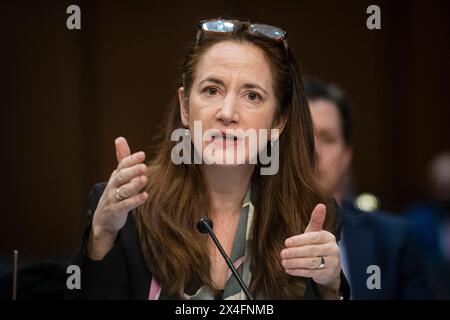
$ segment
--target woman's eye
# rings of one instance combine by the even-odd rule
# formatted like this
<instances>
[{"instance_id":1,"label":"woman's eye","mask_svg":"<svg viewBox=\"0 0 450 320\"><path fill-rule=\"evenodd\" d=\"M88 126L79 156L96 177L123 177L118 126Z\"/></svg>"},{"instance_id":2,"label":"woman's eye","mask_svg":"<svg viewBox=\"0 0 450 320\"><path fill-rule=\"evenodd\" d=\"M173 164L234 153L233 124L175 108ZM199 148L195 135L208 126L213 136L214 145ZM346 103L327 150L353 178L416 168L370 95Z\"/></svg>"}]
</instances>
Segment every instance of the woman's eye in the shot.
<instances>
[{"instance_id":1,"label":"woman's eye","mask_svg":"<svg viewBox=\"0 0 450 320\"><path fill-rule=\"evenodd\" d=\"M248 99L253 102L260 102L258 101L262 100L262 96L259 94L255 92L249 92L247 95Z\"/></svg>"},{"instance_id":2,"label":"woman's eye","mask_svg":"<svg viewBox=\"0 0 450 320\"><path fill-rule=\"evenodd\" d=\"M207 87L205 91L209 94L207 95L209 95L213 96L217 94L218 92L217 88L213 87L209 87L208 89Z\"/></svg>"}]
</instances>

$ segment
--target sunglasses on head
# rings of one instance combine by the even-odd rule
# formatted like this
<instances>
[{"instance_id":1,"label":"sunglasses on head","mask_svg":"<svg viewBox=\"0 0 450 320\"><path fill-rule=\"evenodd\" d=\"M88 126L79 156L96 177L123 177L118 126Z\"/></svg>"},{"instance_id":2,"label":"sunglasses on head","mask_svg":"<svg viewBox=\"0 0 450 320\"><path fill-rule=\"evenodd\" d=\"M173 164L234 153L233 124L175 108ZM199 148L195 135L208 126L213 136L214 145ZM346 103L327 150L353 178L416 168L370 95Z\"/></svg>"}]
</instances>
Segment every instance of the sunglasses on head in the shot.
<instances>
[{"instance_id":1,"label":"sunglasses on head","mask_svg":"<svg viewBox=\"0 0 450 320\"><path fill-rule=\"evenodd\" d=\"M237 24L234 20L215 19L210 20L204 20L200 22L198 29L197 37L196 41L198 46L200 38L202 32L217 34L221 34L233 32ZM259 34L280 42L283 41L286 47L285 40L287 36L287 32L277 27L272 26L264 24L250 24L248 28L250 32Z\"/></svg>"}]
</instances>

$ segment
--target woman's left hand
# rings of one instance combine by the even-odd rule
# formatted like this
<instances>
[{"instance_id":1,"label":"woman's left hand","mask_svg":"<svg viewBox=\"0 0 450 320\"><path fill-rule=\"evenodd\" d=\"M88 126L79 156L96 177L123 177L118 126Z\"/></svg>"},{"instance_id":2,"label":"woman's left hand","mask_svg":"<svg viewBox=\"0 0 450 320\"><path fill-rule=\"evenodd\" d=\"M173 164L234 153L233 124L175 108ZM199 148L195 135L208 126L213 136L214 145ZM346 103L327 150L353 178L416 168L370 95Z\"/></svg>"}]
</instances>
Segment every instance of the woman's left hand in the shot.
<instances>
[{"instance_id":1,"label":"woman's left hand","mask_svg":"<svg viewBox=\"0 0 450 320\"><path fill-rule=\"evenodd\" d=\"M311 215L310 221L305 231L305 233L288 238L285 242L286 248L281 251L282 264L286 272L293 276L310 277L318 284L331 293L338 292L340 285L340 277L341 267L338 247L335 236L331 233L322 229L326 213L326 206L323 204L318 204L314 209ZM338 297L333 294L332 296Z\"/></svg>"}]
</instances>

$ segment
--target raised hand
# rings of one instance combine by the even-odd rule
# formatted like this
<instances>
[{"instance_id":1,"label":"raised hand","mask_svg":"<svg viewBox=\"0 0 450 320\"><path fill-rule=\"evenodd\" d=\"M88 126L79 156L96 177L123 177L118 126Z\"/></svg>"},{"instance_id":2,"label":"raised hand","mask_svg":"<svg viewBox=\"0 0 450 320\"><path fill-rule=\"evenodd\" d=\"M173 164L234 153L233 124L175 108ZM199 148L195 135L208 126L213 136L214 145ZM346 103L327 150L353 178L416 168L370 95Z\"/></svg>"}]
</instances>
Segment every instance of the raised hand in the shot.
<instances>
[{"instance_id":1,"label":"raised hand","mask_svg":"<svg viewBox=\"0 0 450 320\"><path fill-rule=\"evenodd\" d=\"M339 254L339 249L334 235L327 231L323 230L323 224L325 220L326 212L326 207L322 204L318 204L314 209L311 215L310 221L305 231L305 233L288 238L285 242L286 248L281 251L282 264L288 274L295 276L309 277L313 279L316 283L332 290L338 290L340 285L340 276L341 268Z\"/></svg>"},{"instance_id":2,"label":"raised hand","mask_svg":"<svg viewBox=\"0 0 450 320\"><path fill-rule=\"evenodd\" d=\"M118 166L112 173L105 189L100 199L93 218L89 249L89 256L98 260L102 258L112 247L118 232L126 223L128 212L141 205L147 200L148 194L142 190L147 183L147 166L143 163L145 159L145 153L141 151L133 154L131 154L127 141L122 137L115 139L116 154Z\"/></svg>"}]
</instances>

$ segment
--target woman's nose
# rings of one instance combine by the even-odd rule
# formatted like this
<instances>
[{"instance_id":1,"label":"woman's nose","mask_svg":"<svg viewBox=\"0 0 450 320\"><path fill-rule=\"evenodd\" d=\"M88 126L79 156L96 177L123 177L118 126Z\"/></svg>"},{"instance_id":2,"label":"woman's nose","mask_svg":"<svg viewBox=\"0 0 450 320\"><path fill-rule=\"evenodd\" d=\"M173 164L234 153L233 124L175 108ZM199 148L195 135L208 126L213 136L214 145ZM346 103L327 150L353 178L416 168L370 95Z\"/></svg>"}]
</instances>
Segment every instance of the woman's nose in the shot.
<instances>
[{"instance_id":1,"label":"woman's nose","mask_svg":"<svg viewBox=\"0 0 450 320\"><path fill-rule=\"evenodd\" d=\"M236 123L239 121L238 108L238 103L234 97L232 96L227 96L222 102L217 114L217 120L224 122L227 125L231 123Z\"/></svg>"}]
</instances>

